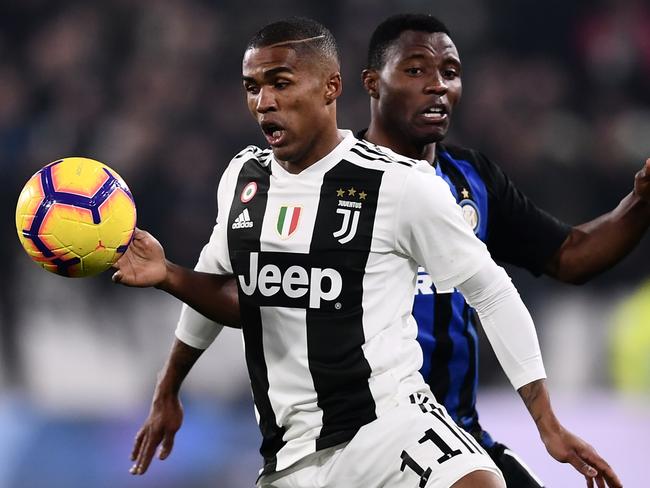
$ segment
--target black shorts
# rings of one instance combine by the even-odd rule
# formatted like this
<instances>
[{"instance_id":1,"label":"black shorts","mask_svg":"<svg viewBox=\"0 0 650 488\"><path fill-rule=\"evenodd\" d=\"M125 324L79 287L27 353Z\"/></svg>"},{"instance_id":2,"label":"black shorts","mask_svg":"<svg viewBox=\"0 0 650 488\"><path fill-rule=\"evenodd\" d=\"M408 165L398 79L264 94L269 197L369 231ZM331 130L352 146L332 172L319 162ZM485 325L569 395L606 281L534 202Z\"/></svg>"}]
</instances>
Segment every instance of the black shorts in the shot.
<instances>
[{"instance_id":1,"label":"black shorts","mask_svg":"<svg viewBox=\"0 0 650 488\"><path fill-rule=\"evenodd\" d=\"M507 488L543 488L544 486L542 482L518 456L504 445L496 442L491 447L485 448L487 452L502 472L507 484Z\"/></svg>"}]
</instances>

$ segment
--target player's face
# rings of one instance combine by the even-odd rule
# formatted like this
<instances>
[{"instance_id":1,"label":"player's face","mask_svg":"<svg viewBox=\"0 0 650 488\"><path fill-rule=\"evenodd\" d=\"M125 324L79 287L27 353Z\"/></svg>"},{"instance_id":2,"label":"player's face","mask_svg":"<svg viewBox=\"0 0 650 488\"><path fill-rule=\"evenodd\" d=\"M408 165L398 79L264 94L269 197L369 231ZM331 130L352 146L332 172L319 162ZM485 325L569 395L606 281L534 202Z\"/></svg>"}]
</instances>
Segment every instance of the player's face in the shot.
<instances>
[{"instance_id":1,"label":"player's face","mask_svg":"<svg viewBox=\"0 0 650 488\"><path fill-rule=\"evenodd\" d=\"M298 52L288 47L278 46L248 49L243 60L243 81L249 110L258 123L276 158L282 161L297 162L307 159L318 143L318 137L324 127L332 122L325 99L326 84L322 70L318 69L315 63L300 59Z\"/></svg>"},{"instance_id":2,"label":"player's face","mask_svg":"<svg viewBox=\"0 0 650 488\"><path fill-rule=\"evenodd\" d=\"M384 67L377 73L378 111L377 116L382 118L385 126L408 138L412 142L428 144L442 140L448 131L453 110L460 99L462 90L461 77L461 66L458 51L447 34L412 31L406 31L388 48Z\"/></svg>"}]
</instances>

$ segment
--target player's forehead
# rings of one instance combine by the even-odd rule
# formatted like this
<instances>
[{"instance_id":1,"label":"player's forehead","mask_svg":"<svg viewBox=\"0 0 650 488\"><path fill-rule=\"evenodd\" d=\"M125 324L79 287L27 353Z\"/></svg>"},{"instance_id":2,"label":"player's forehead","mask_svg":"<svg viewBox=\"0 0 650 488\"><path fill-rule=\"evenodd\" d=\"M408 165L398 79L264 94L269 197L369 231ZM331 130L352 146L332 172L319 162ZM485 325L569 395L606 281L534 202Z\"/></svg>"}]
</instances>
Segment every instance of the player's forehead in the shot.
<instances>
[{"instance_id":1,"label":"player's forehead","mask_svg":"<svg viewBox=\"0 0 650 488\"><path fill-rule=\"evenodd\" d=\"M386 52L385 59L386 64L393 63L398 63L410 58L450 59L460 62L460 58L456 46L448 35L442 32L436 32L432 33L428 32L411 30L406 30L396 39L390 44Z\"/></svg>"},{"instance_id":2,"label":"player's forehead","mask_svg":"<svg viewBox=\"0 0 650 488\"><path fill-rule=\"evenodd\" d=\"M266 46L264 47L256 47L247 49L244 55L242 63L242 74L243 78L263 79L278 73L295 73L301 70L304 70L306 65L300 57L298 51L290 47L284 46Z\"/></svg>"}]
</instances>

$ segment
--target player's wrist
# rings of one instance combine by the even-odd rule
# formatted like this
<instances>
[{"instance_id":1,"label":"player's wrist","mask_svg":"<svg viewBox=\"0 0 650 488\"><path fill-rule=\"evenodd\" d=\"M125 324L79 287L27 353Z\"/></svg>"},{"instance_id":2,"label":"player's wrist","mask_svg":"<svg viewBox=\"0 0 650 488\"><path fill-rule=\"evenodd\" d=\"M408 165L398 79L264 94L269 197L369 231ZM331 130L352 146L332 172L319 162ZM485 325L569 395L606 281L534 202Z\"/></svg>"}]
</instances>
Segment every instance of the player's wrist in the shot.
<instances>
[{"instance_id":1,"label":"player's wrist","mask_svg":"<svg viewBox=\"0 0 650 488\"><path fill-rule=\"evenodd\" d=\"M165 402L171 400L177 399L180 389L180 383L173 378L165 377L160 378L155 390L154 397L154 403L159 402Z\"/></svg>"},{"instance_id":2,"label":"player's wrist","mask_svg":"<svg viewBox=\"0 0 650 488\"><path fill-rule=\"evenodd\" d=\"M164 277L156 284L154 286L159 289L168 292L173 293L174 287L177 280L177 276L181 268L165 258L164 264L165 270Z\"/></svg>"},{"instance_id":3,"label":"player's wrist","mask_svg":"<svg viewBox=\"0 0 650 488\"><path fill-rule=\"evenodd\" d=\"M642 187L638 187L635 185L630 195L631 197L631 207L636 210L643 213L643 215L650 219L650 196L648 190Z\"/></svg>"},{"instance_id":4,"label":"player's wrist","mask_svg":"<svg viewBox=\"0 0 650 488\"><path fill-rule=\"evenodd\" d=\"M561 433L563 428L561 424L553 412L549 411L535 417L535 423L539 432L540 436L543 440L548 437Z\"/></svg>"}]
</instances>

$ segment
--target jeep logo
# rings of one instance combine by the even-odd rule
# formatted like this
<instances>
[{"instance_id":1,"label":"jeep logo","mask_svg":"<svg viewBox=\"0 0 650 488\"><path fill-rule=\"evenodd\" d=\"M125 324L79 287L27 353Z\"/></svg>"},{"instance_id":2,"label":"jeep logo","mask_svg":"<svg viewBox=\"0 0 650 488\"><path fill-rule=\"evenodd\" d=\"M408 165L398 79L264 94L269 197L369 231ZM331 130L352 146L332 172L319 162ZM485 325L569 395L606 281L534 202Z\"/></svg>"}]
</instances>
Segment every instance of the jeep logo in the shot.
<instances>
[{"instance_id":1,"label":"jeep logo","mask_svg":"<svg viewBox=\"0 0 650 488\"><path fill-rule=\"evenodd\" d=\"M250 252L250 264L248 277L239 274L238 278L241 289L244 294L251 296L257 291L264 297L271 297L281 292L285 296L291 299L297 299L308 295L309 308L320 308L321 300L330 301L334 300L341 294L343 282L339 272L331 268L312 268L308 270L301 266L295 265L290 266L283 272L276 264L265 264L258 272L259 252Z\"/></svg>"}]
</instances>

